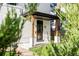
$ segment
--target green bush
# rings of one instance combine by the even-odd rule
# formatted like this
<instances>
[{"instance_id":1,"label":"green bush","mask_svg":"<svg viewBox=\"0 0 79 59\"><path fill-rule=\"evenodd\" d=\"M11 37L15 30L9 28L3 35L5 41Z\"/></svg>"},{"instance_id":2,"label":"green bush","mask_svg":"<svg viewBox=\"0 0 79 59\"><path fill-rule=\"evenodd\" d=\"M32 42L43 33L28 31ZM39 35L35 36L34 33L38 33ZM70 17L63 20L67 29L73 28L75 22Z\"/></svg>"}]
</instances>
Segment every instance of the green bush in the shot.
<instances>
[{"instance_id":1,"label":"green bush","mask_svg":"<svg viewBox=\"0 0 79 59\"><path fill-rule=\"evenodd\" d=\"M34 52L34 55L45 56L53 55L52 54L51 50L52 52L52 45L48 44L44 45L39 46L41 47L35 47L30 49Z\"/></svg>"},{"instance_id":2,"label":"green bush","mask_svg":"<svg viewBox=\"0 0 79 59\"><path fill-rule=\"evenodd\" d=\"M78 47L79 45L78 45L74 43L75 44L68 42L64 43L56 44L53 44L55 43L46 45L39 47L30 49L34 52L34 53L40 56L79 56L79 48ZM77 43L78 43L78 42L77 41Z\"/></svg>"}]
</instances>

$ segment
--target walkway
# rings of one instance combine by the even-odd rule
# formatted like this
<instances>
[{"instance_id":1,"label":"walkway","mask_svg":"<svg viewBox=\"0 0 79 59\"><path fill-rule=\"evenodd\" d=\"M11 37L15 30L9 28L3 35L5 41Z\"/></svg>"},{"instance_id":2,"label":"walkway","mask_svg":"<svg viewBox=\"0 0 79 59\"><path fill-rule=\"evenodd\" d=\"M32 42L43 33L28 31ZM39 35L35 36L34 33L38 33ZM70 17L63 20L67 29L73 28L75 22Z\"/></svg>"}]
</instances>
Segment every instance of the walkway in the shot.
<instances>
[{"instance_id":1,"label":"walkway","mask_svg":"<svg viewBox=\"0 0 79 59\"><path fill-rule=\"evenodd\" d=\"M33 56L33 52L32 51L21 48L17 48L16 51L16 53L20 56Z\"/></svg>"}]
</instances>

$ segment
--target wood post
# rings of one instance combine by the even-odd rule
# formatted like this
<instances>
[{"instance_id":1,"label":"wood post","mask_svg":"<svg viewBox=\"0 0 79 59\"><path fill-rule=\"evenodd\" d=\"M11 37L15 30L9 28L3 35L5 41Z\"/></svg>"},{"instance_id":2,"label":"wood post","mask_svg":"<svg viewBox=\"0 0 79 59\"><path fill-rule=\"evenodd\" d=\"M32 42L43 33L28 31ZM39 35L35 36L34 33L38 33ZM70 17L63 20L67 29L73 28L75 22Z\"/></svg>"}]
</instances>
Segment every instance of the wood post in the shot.
<instances>
[{"instance_id":1,"label":"wood post","mask_svg":"<svg viewBox=\"0 0 79 59\"><path fill-rule=\"evenodd\" d=\"M57 20L56 21L56 34L54 35L59 36L59 24L60 26L59 22L61 21Z\"/></svg>"},{"instance_id":2,"label":"wood post","mask_svg":"<svg viewBox=\"0 0 79 59\"><path fill-rule=\"evenodd\" d=\"M34 46L34 27L35 17L33 16L31 16L32 26L32 46Z\"/></svg>"},{"instance_id":3,"label":"wood post","mask_svg":"<svg viewBox=\"0 0 79 59\"><path fill-rule=\"evenodd\" d=\"M60 19L56 19L56 22L55 27L56 25L55 32L54 39L54 43L60 43ZM60 3L58 4L57 5L58 12L60 12L60 7L61 9ZM57 12L57 14L58 14L58 13Z\"/></svg>"},{"instance_id":4,"label":"wood post","mask_svg":"<svg viewBox=\"0 0 79 59\"><path fill-rule=\"evenodd\" d=\"M58 18L56 21L55 27L56 26L55 30L54 39L54 43L60 43L60 20Z\"/></svg>"}]
</instances>

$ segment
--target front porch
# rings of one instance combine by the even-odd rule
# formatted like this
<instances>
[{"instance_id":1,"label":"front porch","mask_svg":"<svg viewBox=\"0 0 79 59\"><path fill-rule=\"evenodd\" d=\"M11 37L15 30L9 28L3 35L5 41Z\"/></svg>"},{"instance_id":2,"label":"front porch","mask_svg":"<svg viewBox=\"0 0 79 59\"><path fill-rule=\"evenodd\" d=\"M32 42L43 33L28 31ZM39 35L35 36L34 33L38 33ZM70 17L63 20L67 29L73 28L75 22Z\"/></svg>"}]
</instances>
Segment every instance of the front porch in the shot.
<instances>
[{"instance_id":1,"label":"front porch","mask_svg":"<svg viewBox=\"0 0 79 59\"><path fill-rule=\"evenodd\" d=\"M44 43L48 43L51 39L51 27L50 23L51 25L51 20L56 20L56 24L55 25L56 27L54 32L54 36L58 36L59 35L55 33L60 31L58 31L58 27L59 23L58 25L59 20L58 22L59 18L57 16L53 15L40 12L34 12L32 15L31 19L32 23L32 46L36 45L37 44ZM27 13L25 13L24 16L25 17L29 14Z\"/></svg>"}]
</instances>

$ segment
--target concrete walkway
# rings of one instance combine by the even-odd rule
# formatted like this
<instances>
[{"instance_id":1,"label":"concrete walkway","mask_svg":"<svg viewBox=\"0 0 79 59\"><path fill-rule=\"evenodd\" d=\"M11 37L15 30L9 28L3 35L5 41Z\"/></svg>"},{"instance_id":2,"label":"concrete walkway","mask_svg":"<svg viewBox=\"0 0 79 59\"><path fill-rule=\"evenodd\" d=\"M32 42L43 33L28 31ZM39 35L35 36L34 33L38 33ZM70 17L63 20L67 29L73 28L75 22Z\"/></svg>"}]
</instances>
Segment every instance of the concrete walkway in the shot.
<instances>
[{"instance_id":1,"label":"concrete walkway","mask_svg":"<svg viewBox=\"0 0 79 59\"><path fill-rule=\"evenodd\" d=\"M29 50L21 48L17 48L16 51L16 53L20 56L33 56L33 52Z\"/></svg>"}]
</instances>

